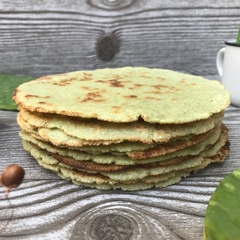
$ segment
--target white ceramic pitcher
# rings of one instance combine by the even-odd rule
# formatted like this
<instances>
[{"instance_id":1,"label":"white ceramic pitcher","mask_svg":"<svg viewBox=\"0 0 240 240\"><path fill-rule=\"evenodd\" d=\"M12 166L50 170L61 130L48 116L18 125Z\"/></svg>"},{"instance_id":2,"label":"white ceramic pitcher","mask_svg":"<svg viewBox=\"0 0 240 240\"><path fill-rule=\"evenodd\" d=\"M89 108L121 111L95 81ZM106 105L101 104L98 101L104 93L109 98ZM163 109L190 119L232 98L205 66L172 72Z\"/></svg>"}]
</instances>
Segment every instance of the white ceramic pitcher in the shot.
<instances>
[{"instance_id":1,"label":"white ceramic pitcher","mask_svg":"<svg viewBox=\"0 0 240 240\"><path fill-rule=\"evenodd\" d=\"M216 64L218 72L221 78L221 81L225 88L231 92L231 103L236 106L240 107L240 45L235 43L234 41L226 41L225 43L225 47L224 47L218 51L216 59Z\"/></svg>"}]
</instances>

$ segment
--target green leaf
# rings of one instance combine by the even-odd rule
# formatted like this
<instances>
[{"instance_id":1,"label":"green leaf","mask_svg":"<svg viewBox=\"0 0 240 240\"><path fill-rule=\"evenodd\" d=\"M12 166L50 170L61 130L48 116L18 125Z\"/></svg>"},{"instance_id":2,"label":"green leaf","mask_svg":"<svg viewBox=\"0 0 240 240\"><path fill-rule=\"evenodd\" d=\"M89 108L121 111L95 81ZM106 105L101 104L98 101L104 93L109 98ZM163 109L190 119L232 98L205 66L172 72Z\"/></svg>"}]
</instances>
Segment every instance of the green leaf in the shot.
<instances>
[{"instance_id":1,"label":"green leaf","mask_svg":"<svg viewBox=\"0 0 240 240\"><path fill-rule=\"evenodd\" d=\"M17 87L22 83L33 79L32 77L24 76L14 76L6 74L0 74L0 109L3 110L17 110L17 106L13 100L12 99L13 92L16 87Z\"/></svg>"},{"instance_id":2,"label":"green leaf","mask_svg":"<svg viewBox=\"0 0 240 240\"><path fill-rule=\"evenodd\" d=\"M216 239L227 240L234 240L239 239L240 231L240 169L233 172L225 177L220 183L211 197L207 208L205 217L204 226L204 240L212 240Z\"/></svg>"},{"instance_id":3,"label":"green leaf","mask_svg":"<svg viewBox=\"0 0 240 240\"><path fill-rule=\"evenodd\" d=\"M240 27L238 31L237 39L236 43L239 44L240 44Z\"/></svg>"}]
</instances>

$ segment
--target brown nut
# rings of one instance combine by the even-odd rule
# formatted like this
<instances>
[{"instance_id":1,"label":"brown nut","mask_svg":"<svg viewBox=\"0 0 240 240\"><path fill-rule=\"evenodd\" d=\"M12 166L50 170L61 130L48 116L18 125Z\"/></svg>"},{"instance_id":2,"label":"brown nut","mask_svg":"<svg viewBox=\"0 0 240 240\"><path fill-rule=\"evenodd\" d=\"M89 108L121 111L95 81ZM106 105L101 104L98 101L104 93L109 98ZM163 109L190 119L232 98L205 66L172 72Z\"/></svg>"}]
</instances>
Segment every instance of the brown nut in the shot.
<instances>
[{"instance_id":1,"label":"brown nut","mask_svg":"<svg viewBox=\"0 0 240 240\"><path fill-rule=\"evenodd\" d=\"M3 186L9 189L16 187L17 187L21 184L25 174L25 170L20 166L16 164L12 164L8 166L4 169L4 170L1 176L0 180Z\"/></svg>"}]
</instances>

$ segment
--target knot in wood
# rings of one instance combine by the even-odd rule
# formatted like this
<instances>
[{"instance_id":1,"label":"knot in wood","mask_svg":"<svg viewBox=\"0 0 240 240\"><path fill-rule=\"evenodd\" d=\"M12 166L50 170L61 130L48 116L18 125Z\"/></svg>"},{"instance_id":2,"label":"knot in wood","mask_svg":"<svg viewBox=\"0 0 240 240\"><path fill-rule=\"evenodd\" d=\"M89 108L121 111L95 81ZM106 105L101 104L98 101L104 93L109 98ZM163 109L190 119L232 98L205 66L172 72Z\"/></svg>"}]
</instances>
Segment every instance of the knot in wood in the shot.
<instances>
[{"instance_id":1,"label":"knot in wood","mask_svg":"<svg viewBox=\"0 0 240 240\"><path fill-rule=\"evenodd\" d=\"M99 240L106 239L113 239L113 237L118 240L123 239L128 240L132 239L133 234L134 232L134 228L131 222L128 218L114 214L110 214L108 215L103 215L98 217L93 221L91 226L90 233L91 239Z\"/></svg>"},{"instance_id":2,"label":"knot in wood","mask_svg":"<svg viewBox=\"0 0 240 240\"><path fill-rule=\"evenodd\" d=\"M130 8L132 6L130 5L136 4L137 0L87 0L87 4L88 4L92 7L97 8L102 10L115 11L119 11L126 8Z\"/></svg>"},{"instance_id":3,"label":"knot in wood","mask_svg":"<svg viewBox=\"0 0 240 240\"><path fill-rule=\"evenodd\" d=\"M108 35L104 34L97 42L96 47L97 57L103 61L109 61L118 53L119 49L119 43L118 39L115 34L112 33Z\"/></svg>"}]
</instances>

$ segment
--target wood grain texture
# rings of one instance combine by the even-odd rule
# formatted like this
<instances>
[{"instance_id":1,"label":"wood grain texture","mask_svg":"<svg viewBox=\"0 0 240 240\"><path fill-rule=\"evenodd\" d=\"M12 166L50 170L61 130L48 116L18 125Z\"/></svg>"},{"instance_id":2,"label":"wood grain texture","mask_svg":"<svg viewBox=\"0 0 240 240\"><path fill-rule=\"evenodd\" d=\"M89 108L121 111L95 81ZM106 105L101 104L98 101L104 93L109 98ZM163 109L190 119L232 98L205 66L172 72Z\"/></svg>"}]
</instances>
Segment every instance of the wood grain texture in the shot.
<instances>
[{"instance_id":1,"label":"wood grain texture","mask_svg":"<svg viewBox=\"0 0 240 240\"><path fill-rule=\"evenodd\" d=\"M78 70L108 67L141 66L167 68L200 75L216 74L215 57L218 50L224 46L224 40L235 38L239 26L240 4L238 0L167 1L161 0L67 0L1 0L0 5L0 73L27 75L35 77L45 75ZM0 234L0 239L26 240L77 239L89 240L104 239L104 234L109 233L117 239L133 240L144 239L178 239L195 240L202 239L204 215L210 197L222 178L227 174L240 167L239 155L240 141L240 109L231 106L226 111L224 121L230 130L231 152L224 163L213 164L197 174L183 180L178 184L162 189L133 192L113 191L102 191L76 186L59 178L55 174L40 167L35 160L23 150L18 136L19 128L16 122L16 112L0 111L0 172L11 163L18 163L26 169L24 183L10 193L11 206L5 197L4 188L0 188L0 229L7 223L13 210L13 216L7 227ZM98 50L98 42L105 36L113 36L117 41L117 50L108 61L99 57Z\"/></svg>"},{"instance_id":2,"label":"wood grain texture","mask_svg":"<svg viewBox=\"0 0 240 240\"><path fill-rule=\"evenodd\" d=\"M0 239L25 239L29 240L36 239L69 239L73 240L78 239L88 240L99 239L105 239L109 233L117 239L133 240L144 239L175 239L198 240L202 239L204 218L206 208L210 197L222 178L227 174L240 167L239 155L240 141L240 108L230 106L225 113L224 122L230 130L231 151L224 163L213 164L204 170L183 180L178 184L165 188L134 192L112 191L103 191L76 186L59 178L55 174L40 167L33 158L23 150L18 135L19 129L16 122L16 112L0 111L0 173L9 163L18 163L26 169L26 175L24 181L20 187L11 191L10 198L13 205L13 217L6 229L0 233ZM0 188L0 228L6 223L11 214L11 208L4 195L4 189Z\"/></svg>"},{"instance_id":3,"label":"wood grain texture","mask_svg":"<svg viewBox=\"0 0 240 240\"><path fill-rule=\"evenodd\" d=\"M108 67L133 66L141 66L165 68L187 72L200 75L216 74L215 57L218 50L224 46L224 41L236 37L239 25L240 5L239 0L196 0L190 1L138 0L85 0L81 1L73 0L65 1L59 0L1 0L0 5L0 50L1 56L0 73L7 73L36 76L86 69L91 69ZM101 60L97 53L97 44L103 35L114 35L119 42L119 50L109 61Z\"/></svg>"}]
</instances>

